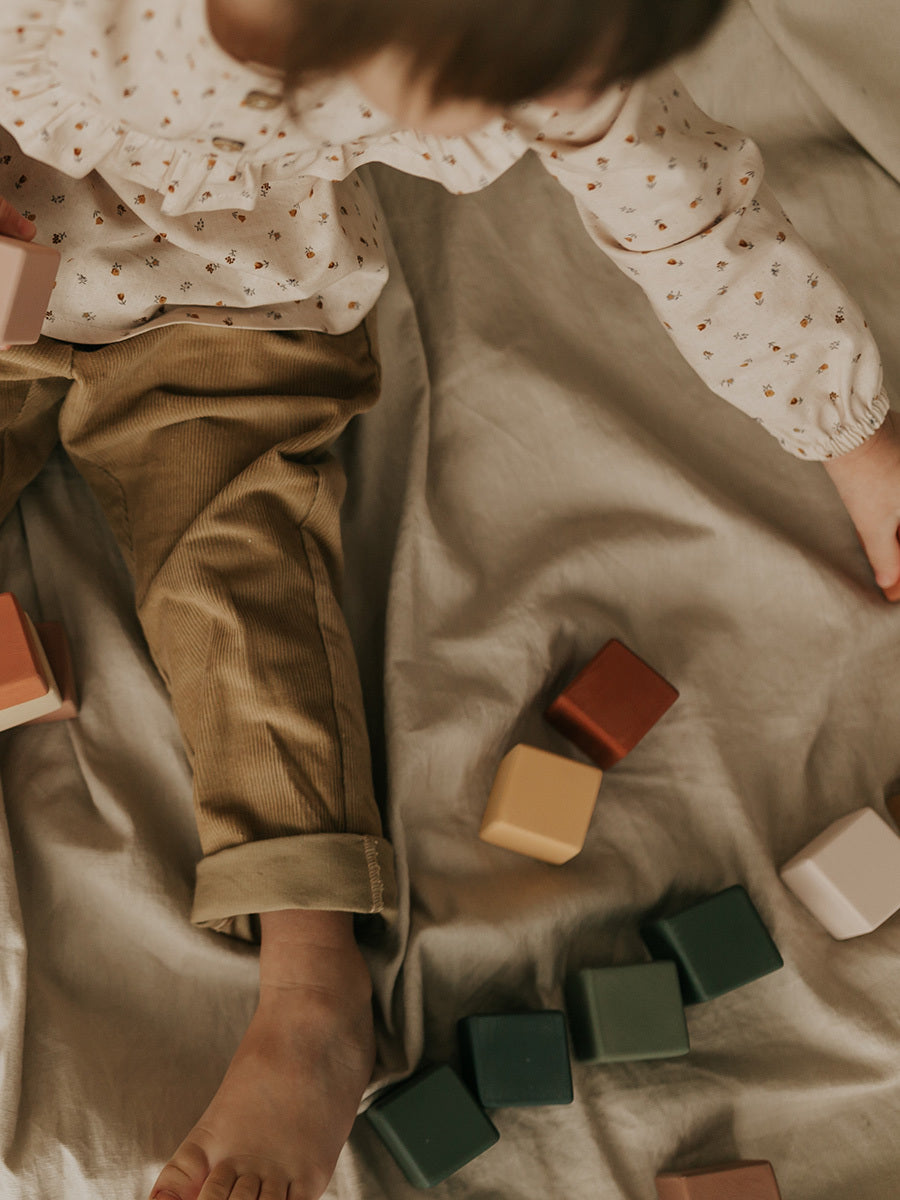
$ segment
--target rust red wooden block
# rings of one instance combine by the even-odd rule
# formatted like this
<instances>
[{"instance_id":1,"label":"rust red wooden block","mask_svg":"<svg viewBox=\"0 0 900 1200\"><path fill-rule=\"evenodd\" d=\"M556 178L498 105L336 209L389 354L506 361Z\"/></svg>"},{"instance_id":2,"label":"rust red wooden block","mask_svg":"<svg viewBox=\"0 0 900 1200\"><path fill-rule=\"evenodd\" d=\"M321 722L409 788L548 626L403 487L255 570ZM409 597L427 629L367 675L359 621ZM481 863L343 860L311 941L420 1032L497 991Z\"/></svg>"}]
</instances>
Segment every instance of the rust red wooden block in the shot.
<instances>
[{"instance_id":1,"label":"rust red wooden block","mask_svg":"<svg viewBox=\"0 0 900 1200\"><path fill-rule=\"evenodd\" d=\"M546 710L545 719L603 769L608 769L629 753L678 698L678 691L652 668L619 641L615 639L609 641Z\"/></svg>"}]
</instances>

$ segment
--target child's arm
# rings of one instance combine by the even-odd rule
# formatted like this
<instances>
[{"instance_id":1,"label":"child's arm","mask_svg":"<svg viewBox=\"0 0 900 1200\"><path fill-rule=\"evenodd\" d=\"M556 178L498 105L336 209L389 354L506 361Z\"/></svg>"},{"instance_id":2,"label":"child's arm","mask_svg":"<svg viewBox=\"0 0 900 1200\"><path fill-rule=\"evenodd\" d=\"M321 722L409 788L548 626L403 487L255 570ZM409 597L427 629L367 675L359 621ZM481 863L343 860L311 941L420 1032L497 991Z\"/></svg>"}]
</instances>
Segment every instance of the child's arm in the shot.
<instances>
[{"instance_id":1,"label":"child's arm","mask_svg":"<svg viewBox=\"0 0 900 1200\"><path fill-rule=\"evenodd\" d=\"M617 108L605 97L579 115L528 104L516 113L519 129L547 168L573 196L590 237L640 286L680 352L711 390L763 425L787 451L804 460L831 460L863 445L881 425L889 408L879 352L861 311L846 289L797 232L765 182L762 153L750 138L701 112L675 74L667 69L622 90Z\"/></svg>"},{"instance_id":2,"label":"child's arm","mask_svg":"<svg viewBox=\"0 0 900 1200\"><path fill-rule=\"evenodd\" d=\"M900 600L900 589L895 588L900 579L900 543L897 538L900 527L900 433L893 415L890 411L883 424L875 434L855 449L846 454L827 461L823 464L852 519L874 571L878 585L887 592L889 600Z\"/></svg>"},{"instance_id":3,"label":"child's arm","mask_svg":"<svg viewBox=\"0 0 900 1200\"><path fill-rule=\"evenodd\" d=\"M592 109L576 115L525 105L519 125L546 166L574 196L585 227L601 248L640 285L679 350L709 388L764 426L794 456L823 463L851 517L882 589L900 584L900 430L891 418L878 349L861 311L844 287L799 235L764 181L762 155L751 139L707 116L694 104L680 80L668 69L621 91L617 109L606 96Z\"/></svg>"}]
</instances>

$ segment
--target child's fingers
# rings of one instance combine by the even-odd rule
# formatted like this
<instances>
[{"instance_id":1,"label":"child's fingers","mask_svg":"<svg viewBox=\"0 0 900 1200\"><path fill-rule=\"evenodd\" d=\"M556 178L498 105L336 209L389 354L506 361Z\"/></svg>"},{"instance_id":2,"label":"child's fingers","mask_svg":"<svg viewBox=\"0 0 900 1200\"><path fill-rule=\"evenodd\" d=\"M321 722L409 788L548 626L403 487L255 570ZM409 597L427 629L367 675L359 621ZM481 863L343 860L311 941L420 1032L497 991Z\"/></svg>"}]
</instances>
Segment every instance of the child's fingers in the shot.
<instances>
[{"instance_id":1,"label":"child's fingers","mask_svg":"<svg viewBox=\"0 0 900 1200\"><path fill-rule=\"evenodd\" d=\"M36 227L32 221L24 216L4 198L0 196L0 235L11 237L24 241L32 241L36 235ZM11 349L10 345L2 344L0 348L0 353L6 353Z\"/></svg>"},{"instance_id":2,"label":"child's fingers","mask_svg":"<svg viewBox=\"0 0 900 1200\"><path fill-rule=\"evenodd\" d=\"M874 571L877 584L881 589L890 589L900 581L900 543L898 539L896 526L890 525L870 533L863 539L867 555Z\"/></svg>"},{"instance_id":3,"label":"child's fingers","mask_svg":"<svg viewBox=\"0 0 900 1200\"><path fill-rule=\"evenodd\" d=\"M37 230L35 224L20 213L5 199L0 196L0 234L26 241L32 240L36 235Z\"/></svg>"}]
</instances>

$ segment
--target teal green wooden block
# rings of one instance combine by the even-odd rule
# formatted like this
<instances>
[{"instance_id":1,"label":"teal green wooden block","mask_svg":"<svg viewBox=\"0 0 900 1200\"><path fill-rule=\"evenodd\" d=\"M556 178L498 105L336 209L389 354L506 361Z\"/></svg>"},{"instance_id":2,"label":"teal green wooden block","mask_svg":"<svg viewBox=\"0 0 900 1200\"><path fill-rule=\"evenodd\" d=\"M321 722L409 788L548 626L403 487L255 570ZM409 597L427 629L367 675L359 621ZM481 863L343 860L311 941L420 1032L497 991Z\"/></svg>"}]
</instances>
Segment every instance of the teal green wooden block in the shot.
<instances>
[{"instance_id":1,"label":"teal green wooden block","mask_svg":"<svg viewBox=\"0 0 900 1200\"><path fill-rule=\"evenodd\" d=\"M465 1018L457 1023L464 1076L485 1108L522 1107L569 1104L574 1100L565 1016L561 1011L546 1010L537 1012L502 1014L479 1014Z\"/></svg>"},{"instance_id":2,"label":"teal green wooden block","mask_svg":"<svg viewBox=\"0 0 900 1200\"><path fill-rule=\"evenodd\" d=\"M783 960L745 889L739 885L734 885L672 916L658 919L641 926L641 935L654 960L670 960L676 964L685 1004L706 1001L743 986L782 967Z\"/></svg>"},{"instance_id":3,"label":"teal green wooden block","mask_svg":"<svg viewBox=\"0 0 900 1200\"><path fill-rule=\"evenodd\" d=\"M421 1188L433 1187L457 1171L497 1142L500 1135L451 1067L442 1065L424 1070L402 1084L381 1094L367 1110L366 1115L411 1184Z\"/></svg>"},{"instance_id":4,"label":"teal green wooden block","mask_svg":"<svg viewBox=\"0 0 900 1200\"><path fill-rule=\"evenodd\" d=\"M672 963L662 962L580 970L567 981L566 1002L575 1053L579 1060L591 1062L609 1062L676 1057L689 1053L690 1045L676 967Z\"/></svg>"}]
</instances>

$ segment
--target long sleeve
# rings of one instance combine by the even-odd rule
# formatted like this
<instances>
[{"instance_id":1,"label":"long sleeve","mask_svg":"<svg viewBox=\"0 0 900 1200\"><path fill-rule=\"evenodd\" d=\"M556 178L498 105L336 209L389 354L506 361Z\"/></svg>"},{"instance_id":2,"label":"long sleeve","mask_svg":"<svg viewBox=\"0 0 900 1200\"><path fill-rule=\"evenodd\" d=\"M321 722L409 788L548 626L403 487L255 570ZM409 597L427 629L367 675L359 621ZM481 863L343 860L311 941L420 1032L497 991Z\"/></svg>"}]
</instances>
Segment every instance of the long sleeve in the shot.
<instances>
[{"instance_id":1,"label":"long sleeve","mask_svg":"<svg viewBox=\"0 0 900 1200\"><path fill-rule=\"evenodd\" d=\"M820 461L854 449L881 425L889 408L878 350L858 305L798 234L765 181L761 153L752 140L702 113L670 70L600 100L595 109L576 115L527 104L518 113L517 127L553 175L573 195L587 231L608 256L640 286L682 354L710 389L764 426L791 454Z\"/></svg>"}]
</instances>

